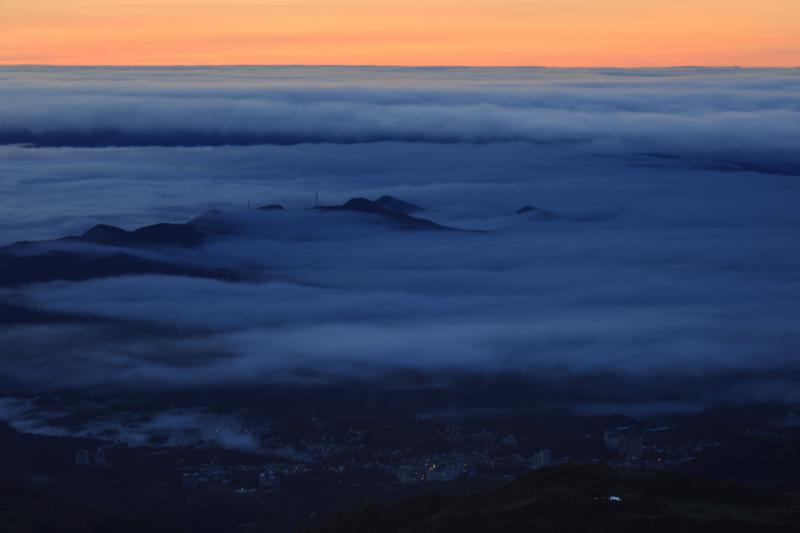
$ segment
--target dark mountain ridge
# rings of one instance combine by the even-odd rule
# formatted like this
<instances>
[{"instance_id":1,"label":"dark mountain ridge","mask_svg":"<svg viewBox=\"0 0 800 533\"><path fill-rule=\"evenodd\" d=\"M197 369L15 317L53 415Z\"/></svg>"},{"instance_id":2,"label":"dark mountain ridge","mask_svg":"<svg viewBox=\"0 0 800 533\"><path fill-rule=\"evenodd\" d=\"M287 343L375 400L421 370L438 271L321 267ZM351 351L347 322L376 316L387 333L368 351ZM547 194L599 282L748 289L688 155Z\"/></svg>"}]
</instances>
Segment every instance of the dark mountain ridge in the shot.
<instances>
[{"instance_id":1,"label":"dark mountain ridge","mask_svg":"<svg viewBox=\"0 0 800 533\"><path fill-rule=\"evenodd\" d=\"M70 236L50 241L20 242L0 248L0 287L12 287L58 280L77 281L116 276L152 274L208 278L230 281L240 281L245 276L230 270L208 268L143 257L133 252L115 252L107 254L99 250L87 250L64 249L65 244L87 244L135 250L178 248L195 248L203 245L208 239L238 232L236 224L224 218L220 212L213 210L186 223L160 223L144 226L131 231L109 224L97 224L79 236ZM409 230L456 230L425 219L412 216L406 212L419 211L421 207L387 195L373 201L359 197L351 199L339 206L320 206L313 209L323 212L352 212L369 214L398 228ZM271 204L257 209L267 211L284 211L283 206ZM45 244L44 250L36 247Z\"/></svg>"},{"instance_id":2,"label":"dark mountain ridge","mask_svg":"<svg viewBox=\"0 0 800 533\"><path fill-rule=\"evenodd\" d=\"M73 281L83 281L91 279L129 275L142 275L153 274L192 277L202 277L230 281L242 279L240 275L233 271L224 269L212 269L144 258L132 254L118 253L107 255L98 255L59 251L51 251L43 254L17 256L8 254L0 254L0 287L15 287L33 283L38 283L58 280Z\"/></svg>"},{"instance_id":3,"label":"dark mountain ridge","mask_svg":"<svg viewBox=\"0 0 800 533\"><path fill-rule=\"evenodd\" d=\"M373 214L378 216L385 220L396 224L407 229L436 230L454 230L452 228L438 224L429 220L412 216L402 211L395 210L398 202L405 203L397 200L391 197L382 197L383 202L374 201L361 197L357 197L349 200L343 204L338 206L319 206L312 209L326 212L347 211ZM396 206L392 208L385 207L385 205ZM412 204L406 204L407 206L417 207Z\"/></svg>"},{"instance_id":4,"label":"dark mountain ridge","mask_svg":"<svg viewBox=\"0 0 800 533\"><path fill-rule=\"evenodd\" d=\"M395 197L389 195L385 195L375 200L376 204L386 209L400 213L410 214L416 212L425 211L422 207L409 202L404 201Z\"/></svg>"},{"instance_id":5,"label":"dark mountain ridge","mask_svg":"<svg viewBox=\"0 0 800 533\"><path fill-rule=\"evenodd\" d=\"M98 244L127 247L168 246L195 247L202 244L206 236L190 224L159 223L142 227L133 231L127 231L118 227L102 224L95 226L78 237L82 240Z\"/></svg>"},{"instance_id":6,"label":"dark mountain ridge","mask_svg":"<svg viewBox=\"0 0 800 533\"><path fill-rule=\"evenodd\" d=\"M566 465L535 470L499 488L468 496L454 497L431 493L393 503L369 505L348 513L340 513L323 524L302 530L306 533L364 533L378 531L386 533L468 533L605 532L610 533L639 532L781 532L798 531L800 527L800 497L796 494L775 492L748 487L704 481L665 472L624 471L602 466Z\"/></svg>"}]
</instances>

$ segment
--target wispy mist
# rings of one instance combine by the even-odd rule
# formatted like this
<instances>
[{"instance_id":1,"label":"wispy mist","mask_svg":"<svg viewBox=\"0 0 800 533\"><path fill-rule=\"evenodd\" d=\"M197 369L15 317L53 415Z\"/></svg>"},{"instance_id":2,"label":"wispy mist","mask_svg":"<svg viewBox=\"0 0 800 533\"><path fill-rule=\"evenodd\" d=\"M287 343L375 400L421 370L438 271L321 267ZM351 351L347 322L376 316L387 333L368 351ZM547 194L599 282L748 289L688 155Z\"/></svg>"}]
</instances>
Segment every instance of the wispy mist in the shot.
<instances>
[{"instance_id":1,"label":"wispy mist","mask_svg":"<svg viewBox=\"0 0 800 533\"><path fill-rule=\"evenodd\" d=\"M800 180L800 74L789 70L564 71L535 69L463 70L242 69L144 70L2 70L0 74L0 141L17 144L0 147L0 235L6 241L78 235L99 221L131 228L154 222L185 222L203 214L227 229L196 247L156 247L130 251L148 259L240 272L246 282L152 275L41 283L2 291L2 301L74 318L4 325L0 333L0 384L15 396L55 390L121 386L139 391L335 380L381 380L395 372L414 369L432 376L514 374L540 384L557 383L564 401L591 410L610 405L706 405L725 401L797 401L800 336ZM308 211L318 192L323 204L338 204L354 196L394 195L426 208L416 215L462 231L408 231L364 213ZM108 254L108 247L64 241L14 253L61 249ZM279 202L287 211L247 210ZM515 215L526 204L541 209ZM609 387L611 375L625 387Z\"/></svg>"}]
</instances>

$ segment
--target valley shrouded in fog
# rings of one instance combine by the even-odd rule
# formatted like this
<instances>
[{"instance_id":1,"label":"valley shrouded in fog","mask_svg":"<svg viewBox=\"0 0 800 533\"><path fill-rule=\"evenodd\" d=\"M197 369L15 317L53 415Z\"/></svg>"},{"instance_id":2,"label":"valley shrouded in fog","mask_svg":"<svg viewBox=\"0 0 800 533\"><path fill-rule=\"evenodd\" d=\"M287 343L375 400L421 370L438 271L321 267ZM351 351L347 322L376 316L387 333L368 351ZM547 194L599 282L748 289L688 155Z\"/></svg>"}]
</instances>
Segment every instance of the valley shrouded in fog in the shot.
<instances>
[{"instance_id":1,"label":"valley shrouded in fog","mask_svg":"<svg viewBox=\"0 0 800 533\"><path fill-rule=\"evenodd\" d=\"M222 426L245 406L212 400L153 410L134 421L124 412L70 426L60 418L84 410L83 392L143 396L206 389L327 384L350 380L390 387L429 386L458 387L473 375L528 380L540 402L586 413L694 412L720 403L797 402L800 382L800 70L680 69L657 70L258 68L92 69L7 67L0 69L0 242L0 303L0 416L20 431L99 436L110 430L138 445L149 433ZM100 223L129 231L159 223L179 224L132 236L104 226L74 240ZM252 449L253 442L235 432L214 436L227 446ZM38 403L33 398L67 393L71 401ZM409 204L364 202L388 195Z\"/></svg>"}]
</instances>

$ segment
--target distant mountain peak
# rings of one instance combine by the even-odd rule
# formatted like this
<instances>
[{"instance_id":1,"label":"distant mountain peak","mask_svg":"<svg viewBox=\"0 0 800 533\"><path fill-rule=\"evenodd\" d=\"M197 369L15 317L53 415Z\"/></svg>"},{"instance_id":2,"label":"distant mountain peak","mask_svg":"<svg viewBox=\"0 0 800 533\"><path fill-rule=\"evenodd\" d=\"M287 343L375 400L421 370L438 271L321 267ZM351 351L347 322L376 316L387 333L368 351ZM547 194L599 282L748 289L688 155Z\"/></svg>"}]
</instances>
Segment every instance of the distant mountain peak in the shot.
<instances>
[{"instance_id":1,"label":"distant mountain peak","mask_svg":"<svg viewBox=\"0 0 800 533\"><path fill-rule=\"evenodd\" d=\"M127 231L119 227L103 224L98 224L87 231L79 238L96 244L125 247L156 246L173 246L192 247L200 245L204 239L204 234L189 224L161 223L142 227L133 231Z\"/></svg>"},{"instance_id":2,"label":"distant mountain peak","mask_svg":"<svg viewBox=\"0 0 800 533\"><path fill-rule=\"evenodd\" d=\"M451 229L426 219L415 217L402 212L387 208L379 204L378 201L373 201L363 197L356 197L349 200L340 206L328 207L320 208L326 210L342 210L376 214L384 218L412 229Z\"/></svg>"},{"instance_id":3,"label":"distant mountain peak","mask_svg":"<svg viewBox=\"0 0 800 533\"><path fill-rule=\"evenodd\" d=\"M375 200L376 204L386 209L400 213L408 214L425 210L421 207L389 195L385 195Z\"/></svg>"},{"instance_id":4,"label":"distant mountain peak","mask_svg":"<svg viewBox=\"0 0 800 533\"><path fill-rule=\"evenodd\" d=\"M341 209L355 211L367 212L383 214L389 210L379 205L378 203L363 197L356 197L349 200L340 206Z\"/></svg>"},{"instance_id":5,"label":"distant mountain peak","mask_svg":"<svg viewBox=\"0 0 800 533\"><path fill-rule=\"evenodd\" d=\"M531 218L538 220L545 221L549 221L558 218L556 214L551 211L533 206L525 205L517 210L514 214L519 215L531 215Z\"/></svg>"}]
</instances>

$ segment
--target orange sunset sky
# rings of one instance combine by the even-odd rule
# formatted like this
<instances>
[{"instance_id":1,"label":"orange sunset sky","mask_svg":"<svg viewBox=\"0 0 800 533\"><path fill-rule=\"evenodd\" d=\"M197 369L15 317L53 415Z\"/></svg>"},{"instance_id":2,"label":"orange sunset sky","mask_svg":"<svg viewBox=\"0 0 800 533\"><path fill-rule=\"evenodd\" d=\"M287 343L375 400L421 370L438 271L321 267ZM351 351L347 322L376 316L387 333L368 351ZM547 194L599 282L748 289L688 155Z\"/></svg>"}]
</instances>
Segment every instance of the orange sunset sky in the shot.
<instances>
[{"instance_id":1,"label":"orange sunset sky","mask_svg":"<svg viewBox=\"0 0 800 533\"><path fill-rule=\"evenodd\" d=\"M800 0L0 0L0 64L122 65L303 64L442 65L641 66L697 65L800 66Z\"/></svg>"}]
</instances>

